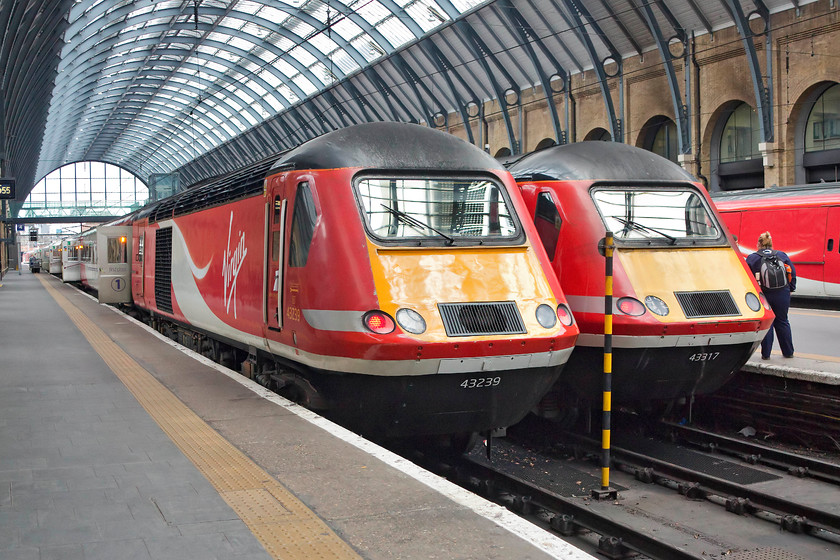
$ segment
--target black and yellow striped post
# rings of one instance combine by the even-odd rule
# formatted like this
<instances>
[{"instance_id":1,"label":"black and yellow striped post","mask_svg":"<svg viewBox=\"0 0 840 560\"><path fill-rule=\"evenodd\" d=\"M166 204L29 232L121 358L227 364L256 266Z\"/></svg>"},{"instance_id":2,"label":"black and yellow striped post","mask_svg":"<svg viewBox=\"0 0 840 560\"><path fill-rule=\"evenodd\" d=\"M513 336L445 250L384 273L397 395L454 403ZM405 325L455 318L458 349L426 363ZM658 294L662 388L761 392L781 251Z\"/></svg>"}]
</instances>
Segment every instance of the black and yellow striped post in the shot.
<instances>
[{"instance_id":1,"label":"black and yellow striped post","mask_svg":"<svg viewBox=\"0 0 840 560\"><path fill-rule=\"evenodd\" d=\"M598 499L617 499L617 491L610 487L609 477L610 463L611 416L612 368L613 273L614 236L612 232L607 231L603 243L603 249L602 253L605 257L605 299L603 383L602 430L601 488L597 490L592 490L592 496Z\"/></svg>"}]
</instances>

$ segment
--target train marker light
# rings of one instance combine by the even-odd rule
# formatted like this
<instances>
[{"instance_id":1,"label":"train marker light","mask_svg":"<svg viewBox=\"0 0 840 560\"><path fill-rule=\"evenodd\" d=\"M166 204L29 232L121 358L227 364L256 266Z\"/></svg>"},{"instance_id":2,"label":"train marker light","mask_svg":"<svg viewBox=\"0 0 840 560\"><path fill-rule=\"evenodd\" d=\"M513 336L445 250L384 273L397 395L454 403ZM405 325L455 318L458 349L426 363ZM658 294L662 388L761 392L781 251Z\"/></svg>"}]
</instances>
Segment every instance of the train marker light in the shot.
<instances>
[{"instance_id":1,"label":"train marker light","mask_svg":"<svg viewBox=\"0 0 840 560\"><path fill-rule=\"evenodd\" d=\"M763 306L764 306L765 310L770 310L771 308L768 301L763 293L759 293L759 297Z\"/></svg>"},{"instance_id":2,"label":"train marker light","mask_svg":"<svg viewBox=\"0 0 840 560\"><path fill-rule=\"evenodd\" d=\"M363 318L364 325L372 332L378 334L388 334L394 331L395 327L394 320L384 312L377 310L366 312Z\"/></svg>"},{"instance_id":3,"label":"train marker light","mask_svg":"<svg viewBox=\"0 0 840 560\"><path fill-rule=\"evenodd\" d=\"M567 306L563 304L559 304L556 311L557 316L560 322L565 326L571 326L574 321L573 316L570 310Z\"/></svg>"},{"instance_id":4,"label":"train marker light","mask_svg":"<svg viewBox=\"0 0 840 560\"><path fill-rule=\"evenodd\" d=\"M128 239L124 236L121 236L119 239L119 240L121 244L125 244L127 240Z\"/></svg>"},{"instance_id":5,"label":"train marker light","mask_svg":"<svg viewBox=\"0 0 840 560\"><path fill-rule=\"evenodd\" d=\"M558 319L557 315L549 305L541 304L536 308L536 318L541 326L547 329L554 327Z\"/></svg>"},{"instance_id":6,"label":"train marker light","mask_svg":"<svg viewBox=\"0 0 840 560\"><path fill-rule=\"evenodd\" d=\"M627 297L623 297L617 300L617 306L618 310L627 315L634 316L642 316L646 311L645 306L639 301L634 298Z\"/></svg>"},{"instance_id":7,"label":"train marker light","mask_svg":"<svg viewBox=\"0 0 840 560\"><path fill-rule=\"evenodd\" d=\"M670 311L668 305L664 301L659 298L655 296L647 296L645 299L645 304L649 310L653 313L657 315L664 316L668 315Z\"/></svg>"},{"instance_id":8,"label":"train marker light","mask_svg":"<svg viewBox=\"0 0 840 560\"><path fill-rule=\"evenodd\" d=\"M426 329L426 323L422 316L417 312L411 309L401 308L396 313L396 320L402 329L412 334L422 334Z\"/></svg>"},{"instance_id":9,"label":"train marker light","mask_svg":"<svg viewBox=\"0 0 840 560\"><path fill-rule=\"evenodd\" d=\"M757 312L761 309L761 303L758 297L755 293L748 292L745 297L746 304L752 311Z\"/></svg>"}]
</instances>

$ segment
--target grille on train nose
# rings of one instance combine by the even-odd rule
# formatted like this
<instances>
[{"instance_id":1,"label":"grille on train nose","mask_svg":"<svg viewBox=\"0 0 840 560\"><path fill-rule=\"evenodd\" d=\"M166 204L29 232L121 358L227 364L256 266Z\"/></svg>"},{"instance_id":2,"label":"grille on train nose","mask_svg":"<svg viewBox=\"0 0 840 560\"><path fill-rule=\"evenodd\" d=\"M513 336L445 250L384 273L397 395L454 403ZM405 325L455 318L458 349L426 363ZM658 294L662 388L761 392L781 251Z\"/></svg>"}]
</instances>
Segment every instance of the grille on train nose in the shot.
<instances>
[{"instance_id":1,"label":"grille on train nose","mask_svg":"<svg viewBox=\"0 0 840 560\"><path fill-rule=\"evenodd\" d=\"M695 318L729 316L739 316L741 314L731 294L728 290L721 290L717 291L687 292L674 292L686 318Z\"/></svg>"},{"instance_id":2,"label":"grille on train nose","mask_svg":"<svg viewBox=\"0 0 840 560\"><path fill-rule=\"evenodd\" d=\"M515 302L490 302L488 303L443 303L438 305L447 335L452 337L482 335L507 334L523 334L527 332Z\"/></svg>"}]
</instances>

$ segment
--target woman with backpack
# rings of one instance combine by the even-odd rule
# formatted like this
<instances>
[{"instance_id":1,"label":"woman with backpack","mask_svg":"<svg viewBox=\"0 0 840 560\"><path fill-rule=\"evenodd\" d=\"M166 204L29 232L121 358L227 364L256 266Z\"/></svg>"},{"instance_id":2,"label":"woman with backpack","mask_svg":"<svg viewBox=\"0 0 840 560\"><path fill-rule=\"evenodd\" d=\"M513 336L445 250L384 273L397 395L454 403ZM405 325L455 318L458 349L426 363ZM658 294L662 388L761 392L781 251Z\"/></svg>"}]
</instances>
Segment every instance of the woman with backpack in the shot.
<instances>
[{"instance_id":1,"label":"woman with backpack","mask_svg":"<svg viewBox=\"0 0 840 560\"><path fill-rule=\"evenodd\" d=\"M769 360L774 340L774 331L778 335L780 348L784 357L792 358L794 354L791 329L788 314L791 298L791 292L795 291L796 281L795 267L786 253L773 250L771 236L768 230L759 236L757 251L749 255L746 259L747 264L755 275L757 280L775 315L775 319L771 328L761 343L761 358Z\"/></svg>"}]
</instances>

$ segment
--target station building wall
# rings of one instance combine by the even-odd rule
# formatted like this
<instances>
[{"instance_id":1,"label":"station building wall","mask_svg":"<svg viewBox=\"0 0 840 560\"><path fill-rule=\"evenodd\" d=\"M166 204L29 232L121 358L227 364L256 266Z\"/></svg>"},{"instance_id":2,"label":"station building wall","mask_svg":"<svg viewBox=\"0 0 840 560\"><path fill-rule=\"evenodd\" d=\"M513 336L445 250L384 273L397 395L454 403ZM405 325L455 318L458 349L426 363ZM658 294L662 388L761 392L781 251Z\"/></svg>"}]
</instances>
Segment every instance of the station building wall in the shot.
<instances>
[{"instance_id":1,"label":"station building wall","mask_svg":"<svg viewBox=\"0 0 840 560\"><path fill-rule=\"evenodd\" d=\"M751 21L759 66L773 93L773 142L759 141L759 158L752 161L750 175L737 181L725 175L721 160L721 137L728 119L741 104L746 103L757 117L755 94L742 38L734 26L690 38L689 60L674 58L674 67L682 98L686 99L686 72L689 73L688 120L691 132L691 152L674 158L712 190L733 188L801 184L809 181L804 162L805 144L805 125L815 101L828 87L840 83L840 55L836 52L840 41L840 2L821 1L769 15L770 44L769 73L764 21ZM623 59L622 73L607 80L609 96L621 121L620 133L622 142L648 148L651 124L676 119L664 66L657 49ZM508 108L515 139L512 146L498 100L486 103L480 116L471 122L475 141L493 156L528 152L557 141L546 98L540 85L521 91L519 100ZM594 71L572 74L563 91L552 92L552 98L566 142L576 142L593 138L610 139L612 130L601 87ZM449 132L466 139L466 131L459 115L453 114L447 119ZM840 133L840 109L838 105L837 128ZM840 178L840 158L837 154L837 170Z\"/></svg>"}]
</instances>

